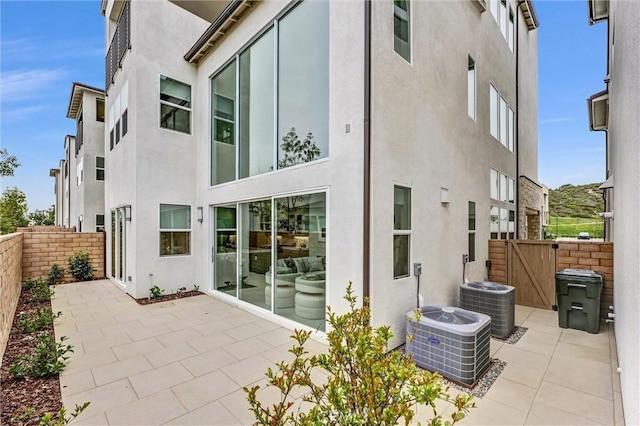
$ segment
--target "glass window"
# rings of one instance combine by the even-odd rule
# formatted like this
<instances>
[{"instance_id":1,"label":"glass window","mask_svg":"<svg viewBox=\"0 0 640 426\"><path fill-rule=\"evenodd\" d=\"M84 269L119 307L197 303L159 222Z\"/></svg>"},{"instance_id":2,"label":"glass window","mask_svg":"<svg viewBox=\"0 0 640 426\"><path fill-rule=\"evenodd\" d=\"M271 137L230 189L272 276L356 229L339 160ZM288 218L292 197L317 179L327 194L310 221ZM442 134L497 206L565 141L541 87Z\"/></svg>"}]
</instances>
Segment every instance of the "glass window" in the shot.
<instances>
[{"instance_id":1,"label":"glass window","mask_svg":"<svg viewBox=\"0 0 640 426\"><path fill-rule=\"evenodd\" d=\"M509 211L505 209L500 209L500 239L507 239L508 225L508 217Z\"/></svg>"},{"instance_id":2,"label":"glass window","mask_svg":"<svg viewBox=\"0 0 640 426\"><path fill-rule=\"evenodd\" d=\"M508 200L508 178L505 174L500 174L500 201L507 202Z\"/></svg>"},{"instance_id":3,"label":"glass window","mask_svg":"<svg viewBox=\"0 0 640 426\"><path fill-rule=\"evenodd\" d=\"M493 169L490 169L490 198L495 199L499 199L499 186L500 188L499 179L499 172Z\"/></svg>"},{"instance_id":4,"label":"glass window","mask_svg":"<svg viewBox=\"0 0 640 426\"><path fill-rule=\"evenodd\" d=\"M498 102L498 94L497 90L494 86L490 84L490 133L493 137L497 139L499 138L498 133L499 109Z\"/></svg>"},{"instance_id":5,"label":"glass window","mask_svg":"<svg viewBox=\"0 0 640 426\"><path fill-rule=\"evenodd\" d=\"M476 104L476 88L475 65L475 61L469 55L468 60L468 113L469 117L475 120L476 116L476 110L475 112Z\"/></svg>"},{"instance_id":6,"label":"glass window","mask_svg":"<svg viewBox=\"0 0 640 426\"><path fill-rule=\"evenodd\" d=\"M515 125L514 112L509 106L508 111L508 128L509 126L508 135L508 148L511 152L515 152Z\"/></svg>"},{"instance_id":7,"label":"glass window","mask_svg":"<svg viewBox=\"0 0 640 426\"><path fill-rule=\"evenodd\" d=\"M169 204L160 204L160 256L183 255L190 254L190 237L191 219L190 206Z\"/></svg>"},{"instance_id":8,"label":"glass window","mask_svg":"<svg viewBox=\"0 0 640 426\"><path fill-rule=\"evenodd\" d=\"M96 99L96 120L100 122L104 122L105 120L105 104L104 100L100 99Z\"/></svg>"},{"instance_id":9,"label":"glass window","mask_svg":"<svg viewBox=\"0 0 640 426\"><path fill-rule=\"evenodd\" d=\"M491 13L496 21L497 23L498 17L498 4L499 0L489 0L490 4L489 6L490 8Z\"/></svg>"},{"instance_id":10,"label":"glass window","mask_svg":"<svg viewBox=\"0 0 640 426\"><path fill-rule=\"evenodd\" d=\"M97 214L96 217L96 232L104 232L104 225L105 215L101 214Z\"/></svg>"},{"instance_id":11,"label":"glass window","mask_svg":"<svg viewBox=\"0 0 640 426\"><path fill-rule=\"evenodd\" d=\"M499 123L500 129L500 135L499 140L505 147L508 146L507 135L507 104L504 98L500 97Z\"/></svg>"},{"instance_id":12,"label":"glass window","mask_svg":"<svg viewBox=\"0 0 640 426\"><path fill-rule=\"evenodd\" d=\"M499 208L492 206L490 210L490 233L491 239L499 239L500 232L499 215Z\"/></svg>"},{"instance_id":13,"label":"glass window","mask_svg":"<svg viewBox=\"0 0 640 426\"><path fill-rule=\"evenodd\" d=\"M220 291L236 296L238 279L237 268L237 250L236 205L217 207L214 209L216 229L215 228L214 267L214 289Z\"/></svg>"},{"instance_id":14,"label":"glass window","mask_svg":"<svg viewBox=\"0 0 640 426\"><path fill-rule=\"evenodd\" d=\"M513 11L510 6L509 9L509 19L507 33L507 38L509 47L512 52L514 51L514 40L515 36L514 25L514 15Z\"/></svg>"},{"instance_id":15,"label":"glass window","mask_svg":"<svg viewBox=\"0 0 640 426\"><path fill-rule=\"evenodd\" d=\"M410 35L410 0L394 0L394 50L407 61L411 62Z\"/></svg>"},{"instance_id":16,"label":"glass window","mask_svg":"<svg viewBox=\"0 0 640 426\"><path fill-rule=\"evenodd\" d=\"M394 224L393 247L393 269L394 279L405 277L409 276L410 250L411 216L411 189L399 186L394 186Z\"/></svg>"},{"instance_id":17,"label":"glass window","mask_svg":"<svg viewBox=\"0 0 640 426\"><path fill-rule=\"evenodd\" d=\"M97 156L96 159L96 180L100 181L104 181L105 175L104 157Z\"/></svg>"},{"instance_id":18,"label":"glass window","mask_svg":"<svg viewBox=\"0 0 640 426\"><path fill-rule=\"evenodd\" d=\"M301 3L279 22L278 67L278 165L280 169L326 157L328 153L329 76L329 1L306 1Z\"/></svg>"},{"instance_id":19,"label":"glass window","mask_svg":"<svg viewBox=\"0 0 640 426\"><path fill-rule=\"evenodd\" d=\"M499 24L503 37L507 38L507 9L506 0L501 0L500 2L499 15Z\"/></svg>"},{"instance_id":20,"label":"glass window","mask_svg":"<svg viewBox=\"0 0 640 426\"><path fill-rule=\"evenodd\" d=\"M508 202L513 203L515 202L515 180L511 178L508 178Z\"/></svg>"},{"instance_id":21,"label":"glass window","mask_svg":"<svg viewBox=\"0 0 640 426\"><path fill-rule=\"evenodd\" d=\"M234 60L212 79L212 109L213 113L212 128L212 147L211 152L212 158L211 185L214 185L235 180L236 176L235 120L236 80L236 61Z\"/></svg>"},{"instance_id":22,"label":"glass window","mask_svg":"<svg viewBox=\"0 0 640 426\"><path fill-rule=\"evenodd\" d=\"M240 63L239 67L240 79L239 108L240 178L262 174L273 170L274 110L274 30L271 29L240 55ZM223 122L223 118L218 119Z\"/></svg>"},{"instance_id":23,"label":"glass window","mask_svg":"<svg viewBox=\"0 0 640 426\"><path fill-rule=\"evenodd\" d=\"M190 133L191 94L191 86L165 76L160 75L160 127L185 133Z\"/></svg>"},{"instance_id":24,"label":"glass window","mask_svg":"<svg viewBox=\"0 0 640 426\"><path fill-rule=\"evenodd\" d=\"M510 210L508 214L509 215L508 224L508 238L513 239L515 238L515 211L511 210Z\"/></svg>"}]
</instances>

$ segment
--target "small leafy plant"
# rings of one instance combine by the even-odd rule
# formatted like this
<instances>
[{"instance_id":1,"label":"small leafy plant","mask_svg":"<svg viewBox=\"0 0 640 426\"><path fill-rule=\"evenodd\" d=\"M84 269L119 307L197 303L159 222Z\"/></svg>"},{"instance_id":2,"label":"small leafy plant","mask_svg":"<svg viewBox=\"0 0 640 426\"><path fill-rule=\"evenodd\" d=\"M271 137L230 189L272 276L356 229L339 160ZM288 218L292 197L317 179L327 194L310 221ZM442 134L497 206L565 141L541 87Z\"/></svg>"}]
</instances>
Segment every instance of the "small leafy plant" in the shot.
<instances>
[{"instance_id":1,"label":"small leafy plant","mask_svg":"<svg viewBox=\"0 0 640 426\"><path fill-rule=\"evenodd\" d=\"M63 280L65 271L60 265L56 264L53 264L47 275L47 280L49 285L53 285L57 284Z\"/></svg>"},{"instance_id":2,"label":"small leafy plant","mask_svg":"<svg viewBox=\"0 0 640 426\"><path fill-rule=\"evenodd\" d=\"M416 413L416 405L421 404L432 407L434 416L428 423L434 425L443 425L442 416L436 413L435 399L442 399L454 403L454 410L449 421L445 421L444 425L452 425L464 418L469 409L473 407L472 397L463 394L452 400L439 375L418 368L411 358L400 351L387 352L387 346L392 334L388 326L374 328L370 326L371 313L368 304L360 308L356 308L356 298L349 282L345 298L349 303L351 310L342 316L327 309L331 331L327 333L329 352L310 356L304 346L311 335L310 331L295 330L293 337L294 345L289 351L295 358L288 364L283 361L277 365L277 372L269 368L266 374L268 387L274 388L281 393L279 401L270 406L262 405L257 396L260 386L244 388L257 425L305 425L309 424L354 425L395 425L399 423L410 424ZM302 405L295 410L292 393L300 388L307 392L302 400L309 406ZM314 382L312 374L316 369L326 373L326 380L319 384Z\"/></svg>"},{"instance_id":3,"label":"small leafy plant","mask_svg":"<svg viewBox=\"0 0 640 426\"><path fill-rule=\"evenodd\" d=\"M60 317L62 314L61 312L53 313L50 307L38 307L35 312L21 312L19 315L19 323L23 333L32 333L32 332L45 330L55 319Z\"/></svg>"},{"instance_id":4,"label":"small leafy plant","mask_svg":"<svg viewBox=\"0 0 640 426\"><path fill-rule=\"evenodd\" d=\"M68 415L65 406L61 407L59 411L55 416L51 413L46 413L40 420L40 426L63 426L68 424L83 412L90 404L90 402L85 402L81 405L76 404L73 412Z\"/></svg>"},{"instance_id":5,"label":"small leafy plant","mask_svg":"<svg viewBox=\"0 0 640 426\"><path fill-rule=\"evenodd\" d=\"M90 261L90 257L88 253L80 251L73 254L68 260L69 267L69 271L77 281L88 281L93 279L93 273L95 272L95 268L93 266Z\"/></svg>"},{"instance_id":6,"label":"small leafy plant","mask_svg":"<svg viewBox=\"0 0 640 426\"><path fill-rule=\"evenodd\" d=\"M161 297L165 290L163 289L162 289L156 285L154 285L154 286L150 288L150 298L154 299L157 298Z\"/></svg>"},{"instance_id":7,"label":"small leafy plant","mask_svg":"<svg viewBox=\"0 0 640 426\"><path fill-rule=\"evenodd\" d=\"M45 302L50 301L55 292L48 284L44 279L38 279L35 283L30 290L30 301L36 303Z\"/></svg>"},{"instance_id":8,"label":"small leafy plant","mask_svg":"<svg viewBox=\"0 0 640 426\"><path fill-rule=\"evenodd\" d=\"M22 283L22 288L27 291L32 289L35 287L46 285L46 284L42 278L26 278Z\"/></svg>"},{"instance_id":9,"label":"small leafy plant","mask_svg":"<svg viewBox=\"0 0 640 426\"><path fill-rule=\"evenodd\" d=\"M199 287L200 289L199 285L195 284L193 286L193 290L191 291L199 291Z\"/></svg>"},{"instance_id":10,"label":"small leafy plant","mask_svg":"<svg viewBox=\"0 0 640 426\"><path fill-rule=\"evenodd\" d=\"M179 297L183 297L186 292L186 287L183 286L183 287L178 288L176 291L176 295Z\"/></svg>"},{"instance_id":11,"label":"small leafy plant","mask_svg":"<svg viewBox=\"0 0 640 426\"><path fill-rule=\"evenodd\" d=\"M9 372L12 377L18 379L23 379L27 377L37 378L57 374L64 370L65 366L65 361L70 357L66 354L73 351L72 345L64 345L63 342L68 338L64 336L60 338L60 342L56 342L54 337L45 331L37 336L38 342L33 355L26 355L18 356L16 362L10 366Z\"/></svg>"}]
</instances>

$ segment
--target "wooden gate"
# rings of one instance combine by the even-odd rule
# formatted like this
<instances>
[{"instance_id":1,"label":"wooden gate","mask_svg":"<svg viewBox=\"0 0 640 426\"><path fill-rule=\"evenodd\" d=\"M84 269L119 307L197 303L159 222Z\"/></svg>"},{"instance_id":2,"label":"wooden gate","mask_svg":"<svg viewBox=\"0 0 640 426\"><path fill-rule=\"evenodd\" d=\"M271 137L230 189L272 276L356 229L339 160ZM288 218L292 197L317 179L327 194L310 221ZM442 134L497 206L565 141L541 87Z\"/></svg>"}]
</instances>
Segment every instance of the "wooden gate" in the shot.
<instances>
[{"instance_id":1,"label":"wooden gate","mask_svg":"<svg viewBox=\"0 0 640 426\"><path fill-rule=\"evenodd\" d=\"M507 240L507 284L516 287L515 296L517 304L539 308L550 309L556 304L555 297L555 276L557 261L556 253L558 245L551 241L517 240Z\"/></svg>"}]
</instances>

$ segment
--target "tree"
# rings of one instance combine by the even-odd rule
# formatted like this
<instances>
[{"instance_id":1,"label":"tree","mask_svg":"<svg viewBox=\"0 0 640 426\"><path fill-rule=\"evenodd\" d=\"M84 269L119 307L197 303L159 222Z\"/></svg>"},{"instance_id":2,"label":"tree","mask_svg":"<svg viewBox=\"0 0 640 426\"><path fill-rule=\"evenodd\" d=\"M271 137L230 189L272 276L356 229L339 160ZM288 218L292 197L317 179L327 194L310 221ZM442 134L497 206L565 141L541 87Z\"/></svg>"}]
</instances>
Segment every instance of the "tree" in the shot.
<instances>
[{"instance_id":1,"label":"tree","mask_svg":"<svg viewBox=\"0 0 640 426\"><path fill-rule=\"evenodd\" d=\"M9 155L6 149L0 149L0 176L4 177L9 176L13 176L16 168L20 166L20 164L15 156Z\"/></svg>"},{"instance_id":2,"label":"tree","mask_svg":"<svg viewBox=\"0 0 640 426\"><path fill-rule=\"evenodd\" d=\"M53 204L49 209L45 210L37 210L32 213L28 215L29 222L31 225L46 226L55 224L55 207Z\"/></svg>"},{"instance_id":3,"label":"tree","mask_svg":"<svg viewBox=\"0 0 640 426\"><path fill-rule=\"evenodd\" d=\"M25 194L17 188L8 188L5 190L0 198L0 234L7 234L15 232L17 227L23 227L28 225L29 221L26 216L28 210L26 198Z\"/></svg>"},{"instance_id":4,"label":"tree","mask_svg":"<svg viewBox=\"0 0 640 426\"><path fill-rule=\"evenodd\" d=\"M313 161L322 153L315 143L312 133L308 133L302 143L299 139L293 126L288 133L282 138L281 148L284 155L278 163L280 169L303 163Z\"/></svg>"}]
</instances>

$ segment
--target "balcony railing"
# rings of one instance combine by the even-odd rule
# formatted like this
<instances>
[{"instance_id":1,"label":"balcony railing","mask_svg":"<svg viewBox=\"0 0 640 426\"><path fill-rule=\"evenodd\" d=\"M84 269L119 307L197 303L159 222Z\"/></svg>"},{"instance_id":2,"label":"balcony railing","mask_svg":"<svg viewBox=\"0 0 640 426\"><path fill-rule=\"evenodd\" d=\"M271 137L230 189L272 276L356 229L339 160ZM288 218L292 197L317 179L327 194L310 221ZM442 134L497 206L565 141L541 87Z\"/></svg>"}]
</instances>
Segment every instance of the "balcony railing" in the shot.
<instances>
[{"instance_id":1,"label":"balcony railing","mask_svg":"<svg viewBox=\"0 0 640 426\"><path fill-rule=\"evenodd\" d=\"M124 3L123 9L119 17L116 30L109 47L105 60L105 91L108 91L109 87L113 83L115 74L120 66L123 58L127 50L131 49L130 26L130 1L126 0Z\"/></svg>"}]
</instances>

